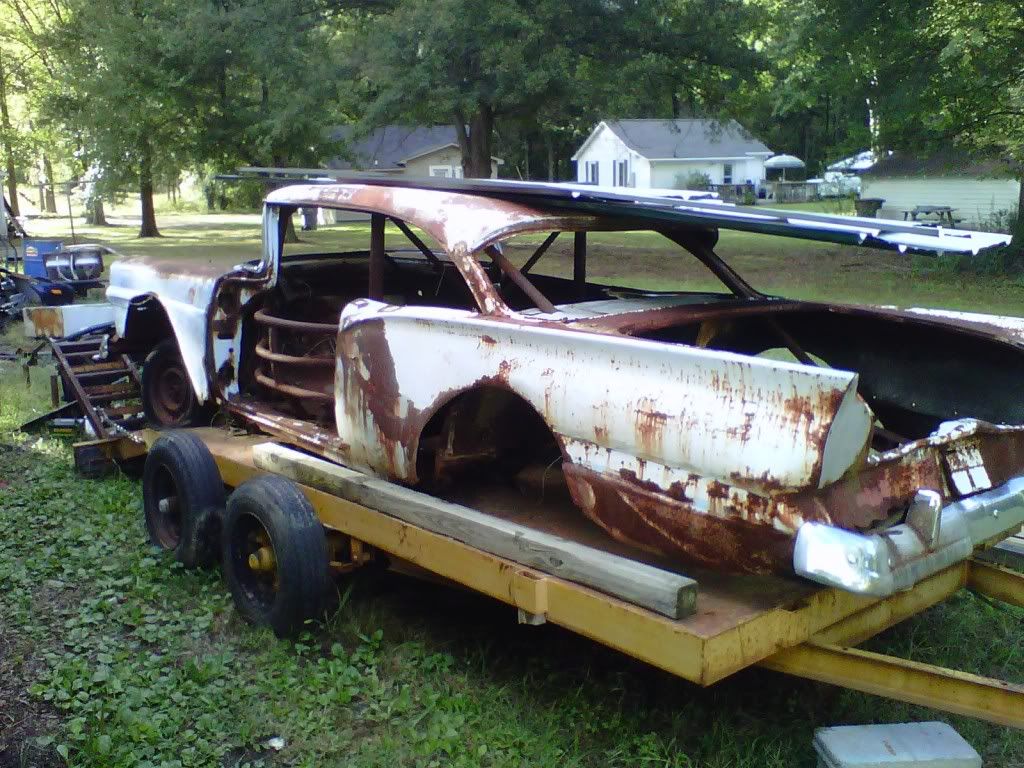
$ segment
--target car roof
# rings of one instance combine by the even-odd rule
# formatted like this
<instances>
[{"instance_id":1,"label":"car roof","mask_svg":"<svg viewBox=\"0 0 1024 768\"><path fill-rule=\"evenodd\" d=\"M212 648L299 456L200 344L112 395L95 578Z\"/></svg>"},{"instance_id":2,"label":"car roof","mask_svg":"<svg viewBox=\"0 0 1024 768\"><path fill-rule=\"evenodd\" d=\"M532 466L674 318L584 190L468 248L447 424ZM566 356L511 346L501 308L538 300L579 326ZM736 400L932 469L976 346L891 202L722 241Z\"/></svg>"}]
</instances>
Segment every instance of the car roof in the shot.
<instances>
[{"instance_id":1,"label":"car roof","mask_svg":"<svg viewBox=\"0 0 1024 768\"><path fill-rule=\"evenodd\" d=\"M716 233L720 228L900 251L973 253L1008 244L1009 235L943 228L912 222L823 214L791 209L783 210L725 203L709 193L596 187L581 184L522 182L482 179L430 179L388 178L366 174L332 174L313 183L285 186L268 194L267 205L326 207L381 213L420 227L449 250L462 247L472 251L514 234L535 231L602 229L690 230Z\"/></svg>"}]
</instances>

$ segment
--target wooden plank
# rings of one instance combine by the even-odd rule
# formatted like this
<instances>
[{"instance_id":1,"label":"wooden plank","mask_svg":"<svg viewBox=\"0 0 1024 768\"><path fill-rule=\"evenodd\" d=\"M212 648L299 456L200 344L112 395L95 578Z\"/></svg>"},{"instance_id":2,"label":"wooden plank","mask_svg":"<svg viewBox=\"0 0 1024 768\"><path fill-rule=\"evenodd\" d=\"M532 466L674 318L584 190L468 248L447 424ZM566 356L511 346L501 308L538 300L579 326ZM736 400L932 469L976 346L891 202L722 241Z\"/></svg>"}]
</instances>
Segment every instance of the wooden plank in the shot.
<instances>
[{"instance_id":1,"label":"wooden plank","mask_svg":"<svg viewBox=\"0 0 1024 768\"><path fill-rule=\"evenodd\" d=\"M1024 536L1018 534L1010 537L975 556L976 559L996 564L1020 572L1024 572Z\"/></svg>"},{"instance_id":2,"label":"wooden plank","mask_svg":"<svg viewBox=\"0 0 1024 768\"><path fill-rule=\"evenodd\" d=\"M256 467L291 478L297 482L375 509L432 532L447 536L479 549L556 576L588 586L675 619L693 614L696 607L697 583L692 579L530 528L345 468L329 462L274 443L254 445L252 457Z\"/></svg>"}]
</instances>

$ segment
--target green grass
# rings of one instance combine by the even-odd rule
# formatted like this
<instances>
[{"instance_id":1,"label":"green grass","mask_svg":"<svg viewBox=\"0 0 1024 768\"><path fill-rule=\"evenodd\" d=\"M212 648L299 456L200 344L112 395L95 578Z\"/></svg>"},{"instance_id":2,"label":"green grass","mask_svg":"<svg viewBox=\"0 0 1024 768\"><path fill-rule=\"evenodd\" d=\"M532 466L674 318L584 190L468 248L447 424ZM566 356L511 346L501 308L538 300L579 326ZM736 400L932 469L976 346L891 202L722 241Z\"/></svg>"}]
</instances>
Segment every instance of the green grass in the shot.
<instances>
[{"instance_id":1,"label":"green grass","mask_svg":"<svg viewBox=\"0 0 1024 768\"><path fill-rule=\"evenodd\" d=\"M124 476L89 482L74 475L68 443L16 433L17 424L48 405L47 370L33 369L30 389L19 366L0 363L0 754L0 765L158 766L261 765L443 766L697 766L715 768L813 767L812 729L833 724L935 719L949 720L982 754L988 767L1024 766L1024 734L978 722L751 669L703 690L554 626L518 627L513 609L475 595L368 570L343 583L344 606L329 624L293 644L240 621L217 572L185 571L145 543L138 482ZM1012 281L964 275L947 266L888 254L726 233L721 248L760 288L815 298L948 305L985 311L1020 311L1024 288ZM1019 682L1024 680L1024 611L990 604L965 592L869 642L869 648ZM258 226L255 216L164 216L162 241L138 241L127 227L99 231L120 250L236 262L257 252ZM611 234L593 238L590 263L596 275L653 287L701 284L692 262L649 234ZM365 243L365 226L348 225L304 239L345 239L353 248ZM562 272L569 267L568 242L555 247L546 268ZM285 740L280 752L265 746L273 736Z\"/></svg>"},{"instance_id":2,"label":"green grass","mask_svg":"<svg viewBox=\"0 0 1024 768\"><path fill-rule=\"evenodd\" d=\"M947 719L984 755L986 766L1019 766L1024 760L1024 735L990 725L751 669L705 691L554 626L518 627L513 609L471 594L371 571L343 582L344 606L329 624L292 643L242 623L217 572L185 571L145 541L138 482L125 476L87 482L73 474L69 445L58 440L18 435L15 425L46 402L45 370L33 370L33 387L27 390L20 369L0 370L0 528L0 725L0 765L142 766L147 765L558 766L707 766L715 768L811 767L813 728L832 724ZM871 641L869 648L1013 680L1024 680L1024 611L997 606L964 593ZM285 740L280 753L265 746L274 736Z\"/></svg>"}]
</instances>

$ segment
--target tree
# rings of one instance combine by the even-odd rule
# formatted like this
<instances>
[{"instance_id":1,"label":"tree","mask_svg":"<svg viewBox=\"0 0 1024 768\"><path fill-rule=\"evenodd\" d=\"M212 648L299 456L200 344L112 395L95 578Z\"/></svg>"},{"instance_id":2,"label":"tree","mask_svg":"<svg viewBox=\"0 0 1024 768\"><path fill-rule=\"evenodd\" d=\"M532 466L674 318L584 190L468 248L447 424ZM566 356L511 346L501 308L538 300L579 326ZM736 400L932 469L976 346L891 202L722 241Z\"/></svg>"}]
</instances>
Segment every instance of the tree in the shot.
<instances>
[{"instance_id":1,"label":"tree","mask_svg":"<svg viewBox=\"0 0 1024 768\"><path fill-rule=\"evenodd\" d=\"M20 215L19 202L17 196L17 176L16 172L13 127L11 123L7 91L7 74L5 58L2 44L0 44L0 142L2 146L4 157L4 168L10 207L14 216Z\"/></svg>"},{"instance_id":2,"label":"tree","mask_svg":"<svg viewBox=\"0 0 1024 768\"><path fill-rule=\"evenodd\" d=\"M803 0L789 6L795 17L793 45L788 48L806 58L806 66L793 68L772 100L777 115L786 116L789 104L809 104L835 84L863 101L871 118L871 137L874 148L901 150L922 154L957 151L950 164L966 154L1004 160L1015 177L1024 180L1024 73L1018 55L1024 38L1024 3L1015 0L868 0L854 5L845 0ZM1024 267L1024 218L1018 214L1009 254ZM774 8L777 20L786 14L778 0L759 0ZM1024 183L1018 210L1024 210Z\"/></svg>"},{"instance_id":3,"label":"tree","mask_svg":"<svg viewBox=\"0 0 1024 768\"><path fill-rule=\"evenodd\" d=\"M1024 71L1021 67L1020 53L1024 38L1024 3L1014 0L987 0L982 3L963 0L934 0L925 30L926 36L937 51L937 72L925 97L930 104L918 103L921 119L930 132L946 140L952 139L969 151L1003 159L1020 182L1020 195L1008 255L1010 262L1017 268L1024 267Z\"/></svg>"},{"instance_id":4,"label":"tree","mask_svg":"<svg viewBox=\"0 0 1024 768\"><path fill-rule=\"evenodd\" d=\"M745 4L739 0L652 0L642 3L620 3L603 0L577 0L569 5L555 0L400 0L383 11L362 16L353 57L367 81L370 103L364 120L372 125L395 121L451 123L456 129L466 176L490 176L493 140L500 122L530 127L548 138L572 119L563 107L578 105L580 93L610 95L608 83L618 83L627 96L620 102L633 108L660 100L668 117L681 89L696 88L693 71L707 68L702 74L705 83L740 61L747 67L755 61L734 18L744 13ZM608 104L607 99L590 100L591 110Z\"/></svg>"}]
</instances>

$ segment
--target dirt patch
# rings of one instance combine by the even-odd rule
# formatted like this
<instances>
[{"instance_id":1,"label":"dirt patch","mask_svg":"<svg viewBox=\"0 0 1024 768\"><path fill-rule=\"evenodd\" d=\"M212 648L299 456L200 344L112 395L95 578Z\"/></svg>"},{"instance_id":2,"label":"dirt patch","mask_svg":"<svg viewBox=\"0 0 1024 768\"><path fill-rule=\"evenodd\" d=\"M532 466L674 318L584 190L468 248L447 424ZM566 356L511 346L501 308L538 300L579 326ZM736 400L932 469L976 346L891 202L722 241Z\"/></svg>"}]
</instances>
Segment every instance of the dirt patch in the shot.
<instances>
[{"instance_id":1,"label":"dirt patch","mask_svg":"<svg viewBox=\"0 0 1024 768\"><path fill-rule=\"evenodd\" d=\"M46 768L66 765L52 743L40 743L40 738L50 736L56 732L61 722L60 717L53 709L30 695L27 689L30 673L30 661L19 662L10 639L12 635L0 621L0 768Z\"/></svg>"}]
</instances>

